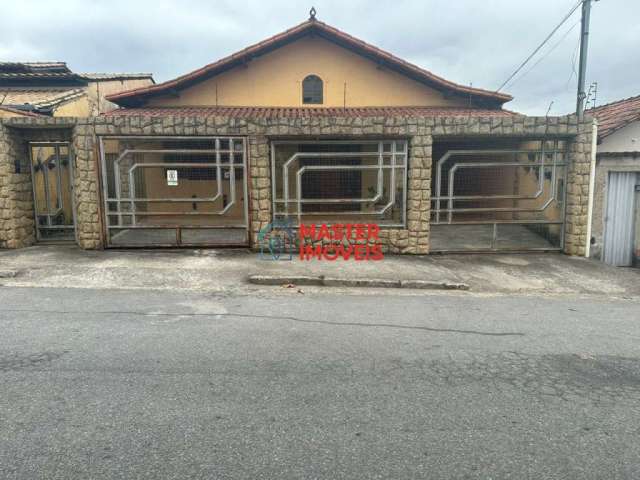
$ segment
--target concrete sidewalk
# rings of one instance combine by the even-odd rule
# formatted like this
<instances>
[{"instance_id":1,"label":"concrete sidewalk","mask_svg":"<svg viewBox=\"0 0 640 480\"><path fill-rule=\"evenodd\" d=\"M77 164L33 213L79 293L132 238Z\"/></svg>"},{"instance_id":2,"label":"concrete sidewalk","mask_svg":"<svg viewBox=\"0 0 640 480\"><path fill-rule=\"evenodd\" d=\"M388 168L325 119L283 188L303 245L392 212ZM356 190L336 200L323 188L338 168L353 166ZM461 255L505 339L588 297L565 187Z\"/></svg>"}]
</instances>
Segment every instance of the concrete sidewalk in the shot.
<instances>
[{"instance_id":1,"label":"concrete sidewalk","mask_svg":"<svg viewBox=\"0 0 640 480\"><path fill-rule=\"evenodd\" d=\"M0 286L22 286L121 289L195 290L212 291L257 290L280 288L249 285L247 280L250 275L257 274L285 278L295 276L318 276L351 280L372 279L387 281L419 281L468 285L470 292L496 294L568 294L640 297L640 270L609 267L599 262L557 254L479 255L386 256L384 260L375 262L335 261L265 260L254 252L244 249L174 250L120 250L86 251L70 246L37 246L24 249L0 251ZM305 287L305 291L326 287Z\"/></svg>"}]
</instances>

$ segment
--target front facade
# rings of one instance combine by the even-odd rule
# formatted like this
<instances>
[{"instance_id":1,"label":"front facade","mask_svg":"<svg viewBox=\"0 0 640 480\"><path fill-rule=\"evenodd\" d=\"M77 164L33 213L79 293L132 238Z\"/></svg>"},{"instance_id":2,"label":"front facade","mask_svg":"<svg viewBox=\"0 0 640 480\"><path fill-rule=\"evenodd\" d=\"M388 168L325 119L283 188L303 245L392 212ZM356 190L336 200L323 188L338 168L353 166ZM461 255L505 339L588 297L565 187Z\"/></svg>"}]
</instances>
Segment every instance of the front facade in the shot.
<instances>
[{"instance_id":1,"label":"front facade","mask_svg":"<svg viewBox=\"0 0 640 480\"><path fill-rule=\"evenodd\" d=\"M595 117L599 124L598 130L597 161L595 171L595 187L594 204L591 228L591 256L616 266L640 265L640 96L636 96L592 109L589 113Z\"/></svg>"},{"instance_id":2,"label":"front facade","mask_svg":"<svg viewBox=\"0 0 640 480\"><path fill-rule=\"evenodd\" d=\"M59 119L18 117L0 119L0 246L14 248L45 240L72 238L83 248L226 245L258 246L258 239L274 220L285 221L294 228L303 224L367 223L379 224L382 247L389 252L419 254L440 251L558 250L577 255L585 254L592 125L590 119L579 123L576 117L525 117L502 109L509 95L457 85L313 19L247 49L171 81L118 93L106 99L123 107L98 117Z\"/></svg>"}]
</instances>

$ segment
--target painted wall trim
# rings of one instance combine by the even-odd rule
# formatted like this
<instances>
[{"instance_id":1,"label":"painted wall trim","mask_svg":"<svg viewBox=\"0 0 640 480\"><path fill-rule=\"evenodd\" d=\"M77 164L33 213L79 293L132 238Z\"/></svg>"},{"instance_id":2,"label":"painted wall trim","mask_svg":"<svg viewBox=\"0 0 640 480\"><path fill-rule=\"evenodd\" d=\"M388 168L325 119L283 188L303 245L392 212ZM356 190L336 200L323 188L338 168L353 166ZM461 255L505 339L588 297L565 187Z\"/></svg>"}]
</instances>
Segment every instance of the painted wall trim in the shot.
<instances>
[{"instance_id":1,"label":"painted wall trim","mask_svg":"<svg viewBox=\"0 0 640 480\"><path fill-rule=\"evenodd\" d=\"M597 119L593 118L592 135L592 140L591 157L590 168L589 191L588 201L587 224L587 230L585 250L585 257L590 258L590 253L592 230L592 224L593 208L595 192L595 178L596 168L597 146L597 140L598 124Z\"/></svg>"}]
</instances>

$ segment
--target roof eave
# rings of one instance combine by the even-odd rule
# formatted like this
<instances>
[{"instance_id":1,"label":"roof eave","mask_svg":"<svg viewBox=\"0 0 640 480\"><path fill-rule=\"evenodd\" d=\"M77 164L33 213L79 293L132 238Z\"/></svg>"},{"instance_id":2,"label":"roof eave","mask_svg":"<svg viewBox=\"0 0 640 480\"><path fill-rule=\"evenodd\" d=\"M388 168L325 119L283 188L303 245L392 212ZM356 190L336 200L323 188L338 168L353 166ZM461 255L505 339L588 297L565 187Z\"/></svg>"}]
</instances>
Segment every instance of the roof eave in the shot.
<instances>
[{"instance_id":1,"label":"roof eave","mask_svg":"<svg viewBox=\"0 0 640 480\"><path fill-rule=\"evenodd\" d=\"M292 28L213 63L171 80L147 87L143 87L110 95L105 99L124 107L134 107L143 105L149 98L162 95L169 89L183 89L194 83L204 80L248 61L253 57L263 55L274 49L298 39L303 36L313 32L320 34L324 38L342 44L348 48L358 50L361 55L367 48L366 56L373 56L385 62L391 67L413 78L434 88L450 91L452 94L486 102L496 107L500 107L513 99L511 95L459 85L444 79L440 77L351 36L317 20L309 20Z\"/></svg>"}]
</instances>

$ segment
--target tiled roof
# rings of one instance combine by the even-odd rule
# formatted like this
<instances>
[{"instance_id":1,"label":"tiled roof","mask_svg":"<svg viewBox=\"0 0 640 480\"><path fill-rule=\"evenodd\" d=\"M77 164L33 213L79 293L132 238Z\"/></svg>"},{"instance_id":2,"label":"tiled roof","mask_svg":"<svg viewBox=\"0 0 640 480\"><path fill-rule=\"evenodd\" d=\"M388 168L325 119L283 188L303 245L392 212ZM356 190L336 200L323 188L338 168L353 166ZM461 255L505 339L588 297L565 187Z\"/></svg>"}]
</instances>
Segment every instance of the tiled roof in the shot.
<instances>
[{"instance_id":1,"label":"tiled roof","mask_svg":"<svg viewBox=\"0 0 640 480\"><path fill-rule=\"evenodd\" d=\"M97 81L102 80L109 80L132 79L144 79L148 78L153 82L153 73L79 73L80 76L86 79L91 80Z\"/></svg>"},{"instance_id":2,"label":"tiled roof","mask_svg":"<svg viewBox=\"0 0 640 480\"><path fill-rule=\"evenodd\" d=\"M12 113L12 114L20 116L39 117L43 117L43 115L31 111L27 111L19 109L6 106L0 106L0 110Z\"/></svg>"},{"instance_id":3,"label":"tiled roof","mask_svg":"<svg viewBox=\"0 0 640 480\"><path fill-rule=\"evenodd\" d=\"M354 51L384 64L403 74L434 87L498 106L513 99L510 95L456 84L432 73L324 23L314 19L309 19L303 23L199 69L171 80L155 85L118 93L105 97L110 101L123 106L139 106L150 96L167 93L173 90L183 88L264 54L311 33L324 37Z\"/></svg>"},{"instance_id":4,"label":"tiled roof","mask_svg":"<svg viewBox=\"0 0 640 480\"><path fill-rule=\"evenodd\" d=\"M234 118L286 118L309 117L369 117L373 116L390 117L409 117L472 116L513 116L518 114L507 110L489 109L476 109L410 106L382 107L349 107L345 108L299 107L248 107L220 106L218 107L152 107L116 109L102 115L109 116L226 116Z\"/></svg>"},{"instance_id":5,"label":"tiled roof","mask_svg":"<svg viewBox=\"0 0 640 480\"><path fill-rule=\"evenodd\" d=\"M153 83L152 73L84 73L80 74L72 72L64 62L0 62L0 82L13 85L21 85L20 81L29 82L47 80L58 82L71 80L80 85L86 85L87 81L113 80L134 79L150 79Z\"/></svg>"},{"instance_id":6,"label":"tiled roof","mask_svg":"<svg viewBox=\"0 0 640 480\"><path fill-rule=\"evenodd\" d=\"M30 105L37 109L47 109L55 106L85 94L84 90L80 88L54 89L38 89L20 88L0 89L0 102L5 106L17 106Z\"/></svg>"},{"instance_id":7,"label":"tiled roof","mask_svg":"<svg viewBox=\"0 0 640 480\"><path fill-rule=\"evenodd\" d=\"M9 72L20 73L28 73L47 72L51 73L55 72L62 73L71 73L65 62L0 62L0 72L11 73Z\"/></svg>"},{"instance_id":8,"label":"tiled roof","mask_svg":"<svg viewBox=\"0 0 640 480\"><path fill-rule=\"evenodd\" d=\"M598 138L601 140L618 130L635 121L640 120L640 95L628 98L587 110L587 113L598 119Z\"/></svg>"},{"instance_id":9,"label":"tiled roof","mask_svg":"<svg viewBox=\"0 0 640 480\"><path fill-rule=\"evenodd\" d=\"M22 80L39 79L53 79L57 80L64 79L69 79L76 80L81 78L78 75L73 73L55 72L26 72L14 73L16 72L8 73L0 72L0 79Z\"/></svg>"}]
</instances>

